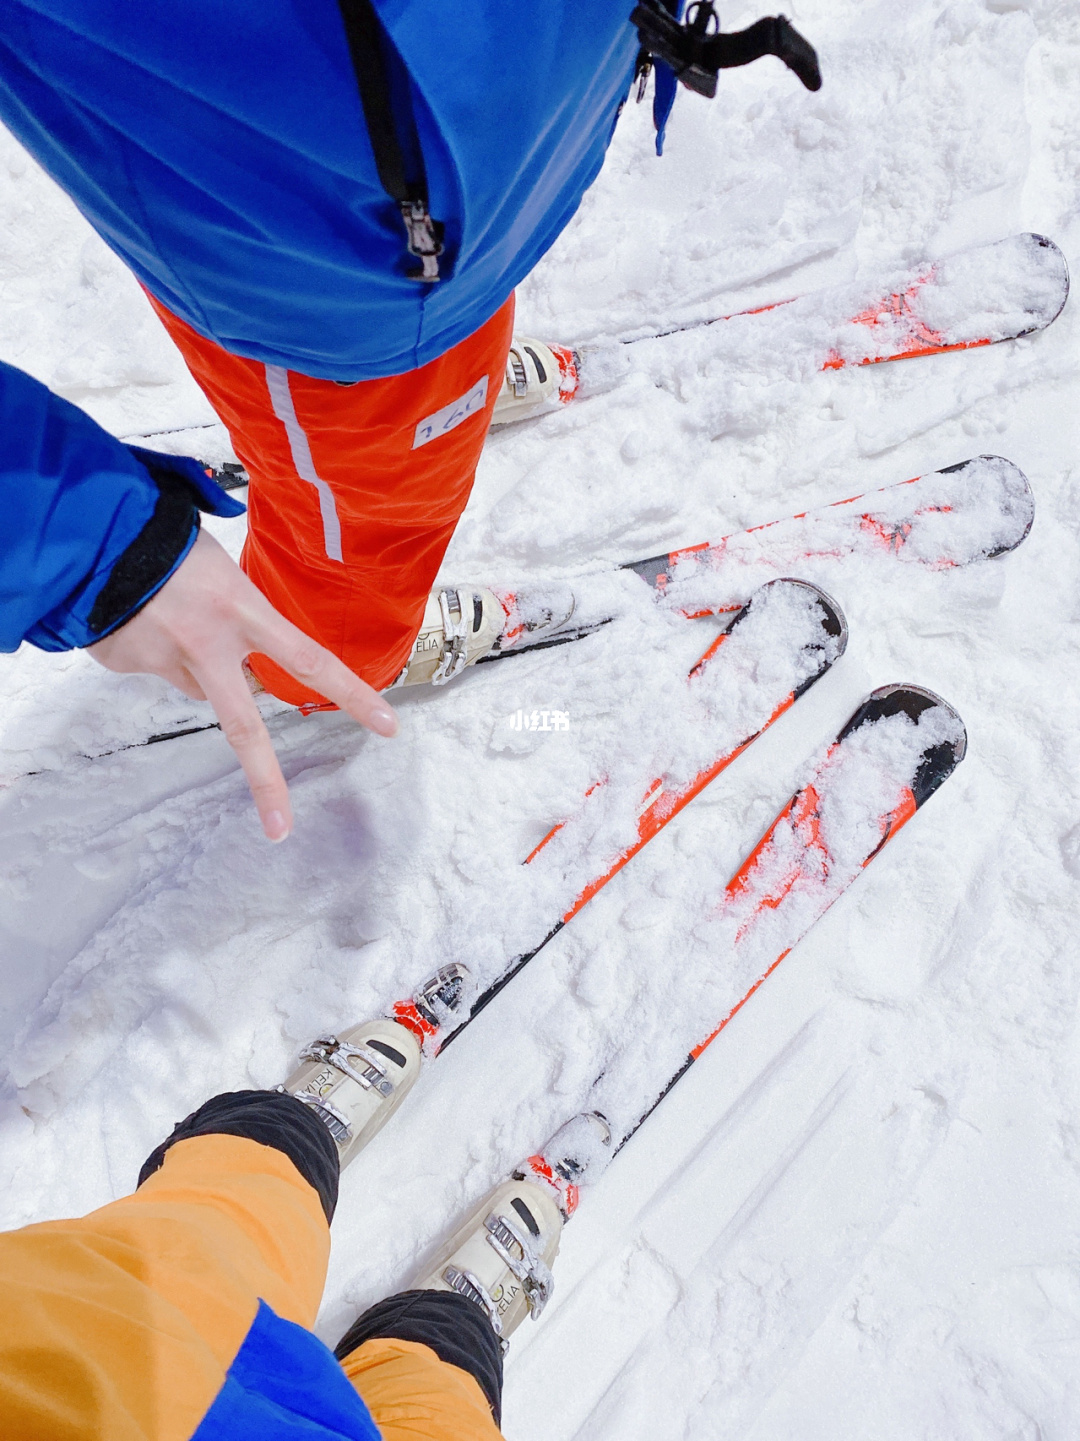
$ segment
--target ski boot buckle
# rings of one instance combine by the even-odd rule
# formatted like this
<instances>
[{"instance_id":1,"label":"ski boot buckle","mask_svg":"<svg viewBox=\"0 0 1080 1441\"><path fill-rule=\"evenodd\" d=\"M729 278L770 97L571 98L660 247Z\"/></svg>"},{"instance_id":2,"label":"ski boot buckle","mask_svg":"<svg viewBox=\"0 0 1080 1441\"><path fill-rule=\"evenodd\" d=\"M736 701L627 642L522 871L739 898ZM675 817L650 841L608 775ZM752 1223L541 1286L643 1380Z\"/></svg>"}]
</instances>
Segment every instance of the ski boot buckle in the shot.
<instances>
[{"instance_id":1,"label":"ski boot buckle","mask_svg":"<svg viewBox=\"0 0 1080 1441\"><path fill-rule=\"evenodd\" d=\"M293 1093L286 1092L283 1085L279 1085L276 1089L283 1094L292 1094L294 1098L315 1111L318 1118L324 1125L338 1145L343 1145L352 1138L353 1130L348 1118L328 1100L304 1091Z\"/></svg>"},{"instance_id":2,"label":"ski boot buckle","mask_svg":"<svg viewBox=\"0 0 1080 1441\"><path fill-rule=\"evenodd\" d=\"M467 667L468 628L464 605L459 591L441 590L438 597L445 639L443 655L431 680L431 685L444 685ZM457 607L456 619L452 612L452 604Z\"/></svg>"},{"instance_id":3,"label":"ski boot buckle","mask_svg":"<svg viewBox=\"0 0 1080 1441\"><path fill-rule=\"evenodd\" d=\"M443 1272L443 1279L452 1289L484 1310L500 1343L504 1355L507 1351L508 1343L502 1336L502 1322L497 1307L477 1277L471 1272L463 1271L452 1265L447 1265Z\"/></svg>"},{"instance_id":4,"label":"ski boot buckle","mask_svg":"<svg viewBox=\"0 0 1080 1441\"><path fill-rule=\"evenodd\" d=\"M528 376L524 361L519 351L512 347L509 352L507 364L507 378L511 385L516 398L524 398L528 392Z\"/></svg>"},{"instance_id":5,"label":"ski boot buckle","mask_svg":"<svg viewBox=\"0 0 1080 1441\"><path fill-rule=\"evenodd\" d=\"M340 1042L337 1037L329 1036L317 1039L301 1052L300 1060L305 1061L320 1062L332 1066L366 1089L373 1089L386 1099L394 1093L394 1082L390 1079L385 1061L370 1048ZM353 1059L363 1061L363 1069L358 1069L353 1063Z\"/></svg>"},{"instance_id":6,"label":"ski boot buckle","mask_svg":"<svg viewBox=\"0 0 1080 1441\"><path fill-rule=\"evenodd\" d=\"M538 1319L554 1289L554 1280L550 1270L537 1253L531 1240L505 1216L492 1213L485 1220L488 1242L522 1284L528 1308L533 1320ZM515 1242L522 1253L520 1259L514 1251Z\"/></svg>"}]
</instances>

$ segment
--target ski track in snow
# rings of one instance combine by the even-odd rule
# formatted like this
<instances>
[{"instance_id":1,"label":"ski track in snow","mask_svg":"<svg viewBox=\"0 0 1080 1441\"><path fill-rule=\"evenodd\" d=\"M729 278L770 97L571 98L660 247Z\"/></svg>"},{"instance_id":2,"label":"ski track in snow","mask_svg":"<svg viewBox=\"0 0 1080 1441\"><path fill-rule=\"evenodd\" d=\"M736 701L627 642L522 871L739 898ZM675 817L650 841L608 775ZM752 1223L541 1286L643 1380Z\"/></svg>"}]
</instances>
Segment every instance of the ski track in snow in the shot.
<instances>
[{"instance_id":1,"label":"ski track in snow","mask_svg":"<svg viewBox=\"0 0 1080 1441\"><path fill-rule=\"evenodd\" d=\"M835 668L613 880L421 1080L413 1098L344 1178L320 1333L333 1342L362 1306L401 1286L479 1195L572 1114L609 1057L628 1090L654 1095L674 1040L665 1014L686 980L716 964L700 914L866 692L891 680L930 686L959 710L971 739L967 760L753 998L586 1196L562 1243L553 1305L515 1338L507 1366L505 1432L524 1441L642 1437L825 1441L837 1437L1059 1441L1080 1424L1080 1061L1077 1050L1080 706L1080 368L1076 300L1046 334L971 352L823 375L777 341L796 320L756 317L627 348L619 382L560 413L493 434L443 573L448 580L553 578L715 537L990 452L1018 463L1037 497L1033 533L1014 555L949 574L861 557L803 568L844 607L852 639ZM184 716L206 716L151 679L109 677L85 657L23 652L0 661L0 1028L6 1057L0 1107L0 1224L83 1212L129 1190L143 1158L177 1119L214 1091L276 1083L304 1040L382 1009L450 958L487 977L549 930L568 883L561 871L518 864L602 774L616 797L659 755L688 765L699 753L685 674L715 631L629 600L619 620L580 644L482 667L439 694L399 696L400 738L385 743L333 714L271 721L293 790L297 830L285 847L265 846L232 755L217 732L85 761ZM1079 260L1080 29L1068 0L837 7L802 0L791 17L821 50L826 86L810 97L776 61L723 75L715 103L680 94L662 162L652 156L647 107L626 108L604 172L564 236L518 294L520 330L593 345L893 272L1026 229L1046 233ZM226 459L227 441L132 280L11 140L0 142L0 351L125 436L171 428L160 447ZM540 708L570 711L570 732L513 732L507 717ZM244 522L211 522L235 554ZM724 11L725 29L750 23L756 10Z\"/></svg>"}]
</instances>

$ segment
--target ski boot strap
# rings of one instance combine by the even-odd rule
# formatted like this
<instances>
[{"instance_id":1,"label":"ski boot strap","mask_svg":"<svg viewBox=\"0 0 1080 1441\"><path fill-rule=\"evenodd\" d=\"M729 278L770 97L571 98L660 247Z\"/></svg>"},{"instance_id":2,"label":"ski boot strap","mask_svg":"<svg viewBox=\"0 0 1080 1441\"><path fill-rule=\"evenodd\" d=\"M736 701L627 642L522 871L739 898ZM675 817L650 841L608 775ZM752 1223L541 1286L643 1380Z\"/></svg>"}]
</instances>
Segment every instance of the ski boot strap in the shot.
<instances>
[{"instance_id":1,"label":"ski boot strap","mask_svg":"<svg viewBox=\"0 0 1080 1441\"><path fill-rule=\"evenodd\" d=\"M274 1088L279 1093L289 1095L314 1111L317 1118L328 1130L336 1144L342 1146L352 1139L353 1129L348 1117L328 1100L305 1091L292 1093L287 1091L282 1083Z\"/></svg>"},{"instance_id":2,"label":"ski boot strap","mask_svg":"<svg viewBox=\"0 0 1080 1441\"><path fill-rule=\"evenodd\" d=\"M373 1089L386 1099L392 1095L395 1087L390 1077L386 1062L370 1047L353 1045L339 1041L337 1037L329 1036L317 1039L301 1052L299 1060L317 1062L332 1066L365 1089Z\"/></svg>"},{"instance_id":3,"label":"ski boot strap","mask_svg":"<svg viewBox=\"0 0 1080 1441\"><path fill-rule=\"evenodd\" d=\"M468 650L469 628L465 603L460 590L439 590L438 599L444 634L444 649L442 657L431 681L433 686L444 685L465 669L468 663Z\"/></svg>"},{"instance_id":4,"label":"ski boot strap","mask_svg":"<svg viewBox=\"0 0 1080 1441\"><path fill-rule=\"evenodd\" d=\"M538 1319L554 1291L554 1280L550 1269L542 1259L537 1243L505 1215L491 1212L484 1222L487 1242L515 1277L521 1282L526 1305L533 1320ZM501 1343L504 1355L509 1343L502 1337L503 1325L498 1306L483 1284L473 1272L448 1264L442 1272L442 1280L454 1291L470 1300L484 1311Z\"/></svg>"}]
</instances>

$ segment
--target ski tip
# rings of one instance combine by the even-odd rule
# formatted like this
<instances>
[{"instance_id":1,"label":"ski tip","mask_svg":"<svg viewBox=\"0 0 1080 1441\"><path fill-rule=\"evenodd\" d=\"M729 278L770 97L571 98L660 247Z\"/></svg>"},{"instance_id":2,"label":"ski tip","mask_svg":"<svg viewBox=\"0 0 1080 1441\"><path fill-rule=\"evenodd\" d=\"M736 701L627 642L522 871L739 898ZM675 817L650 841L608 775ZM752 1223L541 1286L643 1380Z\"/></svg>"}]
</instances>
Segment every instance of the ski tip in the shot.
<instances>
[{"instance_id":1,"label":"ski tip","mask_svg":"<svg viewBox=\"0 0 1080 1441\"><path fill-rule=\"evenodd\" d=\"M816 659L816 667L793 692L792 700L799 699L844 654L848 640L848 628L845 616L837 602L823 590L813 583L792 577L781 577L761 585L734 617L727 629L728 634L749 615L758 599L778 590L800 593L804 600L810 600L815 609L821 629L816 640L806 639L803 643L804 654L813 653Z\"/></svg>"},{"instance_id":2,"label":"ski tip","mask_svg":"<svg viewBox=\"0 0 1080 1441\"><path fill-rule=\"evenodd\" d=\"M962 719L953 707L941 697L928 689L911 684L895 683L875 689L854 713L837 737L838 743L862 727L896 715L904 715L918 726L926 726L930 736L911 780L911 789L916 808L920 807L941 785L965 757L967 746L967 734Z\"/></svg>"},{"instance_id":3,"label":"ski tip","mask_svg":"<svg viewBox=\"0 0 1080 1441\"><path fill-rule=\"evenodd\" d=\"M846 649L849 636L848 625L844 613L836 600L819 586L807 581L790 577L785 577L767 584L792 586L800 588L814 597L819 608L822 628L825 634L835 642L834 659L838 659Z\"/></svg>"},{"instance_id":4,"label":"ski tip","mask_svg":"<svg viewBox=\"0 0 1080 1441\"><path fill-rule=\"evenodd\" d=\"M760 585L753 593L750 598L733 616L726 628L729 633L749 615L758 599L778 590L797 591L816 602L822 631L830 642L830 663L844 653L848 639L848 628L845 616L839 605L830 595L813 583L793 577L780 577Z\"/></svg>"},{"instance_id":5,"label":"ski tip","mask_svg":"<svg viewBox=\"0 0 1080 1441\"><path fill-rule=\"evenodd\" d=\"M993 544L987 545L981 552L982 558L990 559L1009 553L1019 547L1030 533L1035 515L1035 498L1026 474L1012 460L992 454L983 454L943 468L936 475L963 475L978 491L980 498L992 501L1003 520L1003 529Z\"/></svg>"},{"instance_id":6,"label":"ski tip","mask_svg":"<svg viewBox=\"0 0 1080 1441\"><path fill-rule=\"evenodd\" d=\"M1039 322L1019 334L1029 334L1048 327L1059 316L1067 301L1070 290L1070 277L1068 263L1064 254L1054 241L1040 233L1028 232L1021 237L1030 242L1034 248L1045 253L1042 258L1047 271L1054 273L1060 284L1060 300L1056 309L1039 318Z\"/></svg>"}]
</instances>

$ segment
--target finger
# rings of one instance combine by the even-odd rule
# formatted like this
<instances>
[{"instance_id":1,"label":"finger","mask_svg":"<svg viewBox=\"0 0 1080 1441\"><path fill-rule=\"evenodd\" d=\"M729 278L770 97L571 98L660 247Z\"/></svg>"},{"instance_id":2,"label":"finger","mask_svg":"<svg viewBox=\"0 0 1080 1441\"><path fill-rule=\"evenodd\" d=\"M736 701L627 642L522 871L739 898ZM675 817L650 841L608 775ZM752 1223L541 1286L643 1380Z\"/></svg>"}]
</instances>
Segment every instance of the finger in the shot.
<instances>
[{"instance_id":1,"label":"finger","mask_svg":"<svg viewBox=\"0 0 1080 1441\"><path fill-rule=\"evenodd\" d=\"M163 676L190 699L196 701L205 701L207 698L202 688L190 670L185 666L178 666L175 671Z\"/></svg>"},{"instance_id":2,"label":"finger","mask_svg":"<svg viewBox=\"0 0 1080 1441\"><path fill-rule=\"evenodd\" d=\"M271 658L297 680L334 703L372 731L386 737L394 736L398 727L396 714L381 694L361 679L335 656L267 606L268 613L259 614L252 627L255 649Z\"/></svg>"},{"instance_id":3,"label":"finger","mask_svg":"<svg viewBox=\"0 0 1080 1441\"><path fill-rule=\"evenodd\" d=\"M283 841L292 829L292 816L287 787L268 732L252 697L243 673L237 663L217 672L200 671L198 682L216 713L223 733L235 752L243 769L266 835L273 842Z\"/></svg>"}]
</instances>

